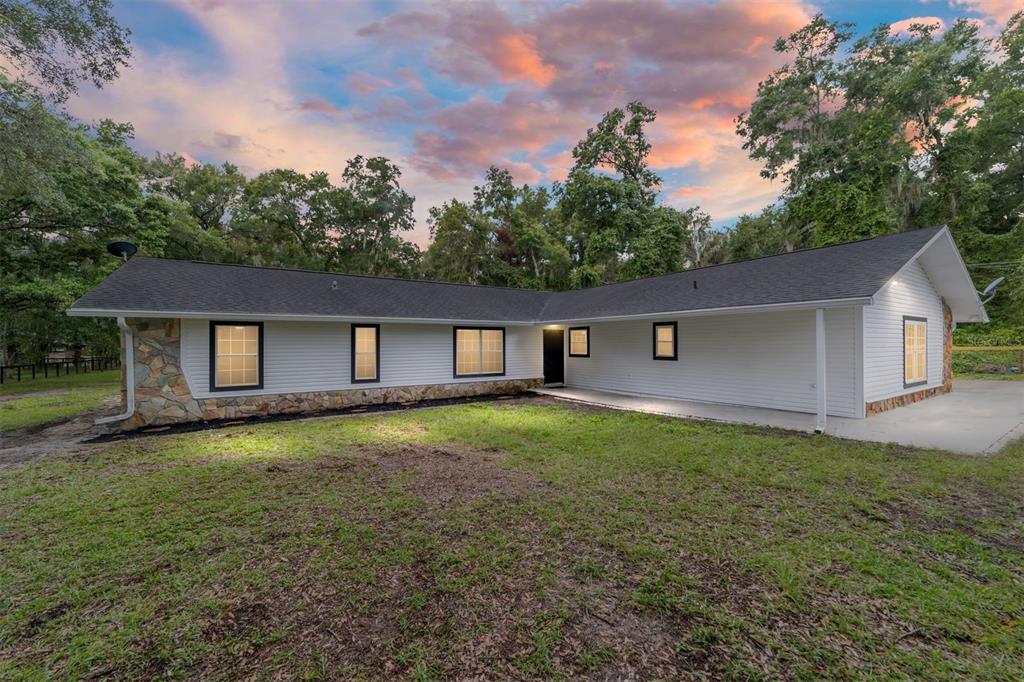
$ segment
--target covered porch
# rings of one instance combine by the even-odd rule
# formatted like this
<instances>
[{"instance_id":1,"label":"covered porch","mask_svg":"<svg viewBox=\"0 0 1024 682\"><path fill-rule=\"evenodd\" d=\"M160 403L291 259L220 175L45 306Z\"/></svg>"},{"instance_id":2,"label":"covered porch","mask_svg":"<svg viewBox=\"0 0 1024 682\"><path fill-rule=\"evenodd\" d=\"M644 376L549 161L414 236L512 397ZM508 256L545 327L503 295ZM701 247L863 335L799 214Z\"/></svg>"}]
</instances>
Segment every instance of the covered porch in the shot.
<instances>
[{"instance_id":1,"label":"covered porch","mask_svg":"<svg viewBox=\"0 0 1024 682\"><path fill-rule=\"evenodd\" d=\"M544 383L551 387L565 386L615 394L652 396L685 403L743 406L793 414L814 414L813 429L822 430L829 417L864 417L863 386L861 364L862 332L862 306L797 304L785 308L699 311L669 316L640 316L630 319L590 320L544 326Z\"/></svg>"},{"instance_id":2,"label":"covered porch","mask_svg":"<svg viewBox=\"0 0 1024 682\"><path fill-rule=\"evenodd\" d=\"M1009 442L1024 436L1024 381L957 381L953 392L862 419L829 416L825 434L844 438L947 450L968 454L992 454ZM756 425L812 433L817 429L817 415L790 411L634 395L571 387L544 387L536 392L561 399L612 408L682 418Z\"/></svg>"}]
</instances>

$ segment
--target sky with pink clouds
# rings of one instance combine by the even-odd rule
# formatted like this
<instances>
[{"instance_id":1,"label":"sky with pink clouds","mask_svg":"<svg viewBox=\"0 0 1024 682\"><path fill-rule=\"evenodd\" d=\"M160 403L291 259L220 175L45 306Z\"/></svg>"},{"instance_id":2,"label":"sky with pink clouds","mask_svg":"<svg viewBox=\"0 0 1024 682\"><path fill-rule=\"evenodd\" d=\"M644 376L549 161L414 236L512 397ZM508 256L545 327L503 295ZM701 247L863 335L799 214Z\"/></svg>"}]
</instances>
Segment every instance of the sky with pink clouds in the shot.
<instances>
[{"instance_id":1,"label":"sky with pink clouds","mask_svg":"<svg viewBox=\"0 0 1024 682\"><path fill-rule=\"evenodd\" d=\"M550 183L564 178L573 144L609 109L638 98L659 112L652 130L651 164L664 179L662 200L679 207L702 206L720 226L774 202L781 188L759 178L757 165L747 160L734 131L734 118L748 107L757 85L781 61L771 48L775 38L798 28L819 10L832 19L853 22L860 33L882 23L904 27L917 17L947 25L959 15L977 19L989 33L1024 4L1024 0L824 0L814 4L791 0L692 2L583 0L567 3L269 2L246 0L176 0L168 2L115 2L115 14L131 31L135 51L130 69L102 91L86 91L70 105L73 114L88 122L107 117L135 124L137 148L144 153L175 152L206 162L231 161L249 175L277 166L339 175L347 159L357 154L388 156L402 167L404 187L415 196L419 228L409 237L424 246L428 237L424 218L429 207L452 197L467 198L492 163L510 169L518 183Z\"/></svg>"}]
</instances>

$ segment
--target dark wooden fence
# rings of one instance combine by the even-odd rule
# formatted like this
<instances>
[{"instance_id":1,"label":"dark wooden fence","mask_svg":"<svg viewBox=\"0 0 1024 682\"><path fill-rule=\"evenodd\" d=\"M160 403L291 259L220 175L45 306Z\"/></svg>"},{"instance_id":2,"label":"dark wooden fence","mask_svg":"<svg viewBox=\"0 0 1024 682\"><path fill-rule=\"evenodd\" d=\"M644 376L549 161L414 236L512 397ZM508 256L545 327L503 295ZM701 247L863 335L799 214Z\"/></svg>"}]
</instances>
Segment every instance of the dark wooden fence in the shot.
<instances>
[{"instance_id":1,"label":"dark wooden fence","mask_svg":"<svg viewBox=\"0 0 1024 682\"><path fill-rule=\"evenodd\" d=\"M21 382L23 378L30 379L57 377L63 375L77 374L81 372L101 371L120 367L120 359L116 357L90 357L76 359L50 360L36 364L26 364L0 365L0 384L11 381Z\"/></svg>"}]
</instances>

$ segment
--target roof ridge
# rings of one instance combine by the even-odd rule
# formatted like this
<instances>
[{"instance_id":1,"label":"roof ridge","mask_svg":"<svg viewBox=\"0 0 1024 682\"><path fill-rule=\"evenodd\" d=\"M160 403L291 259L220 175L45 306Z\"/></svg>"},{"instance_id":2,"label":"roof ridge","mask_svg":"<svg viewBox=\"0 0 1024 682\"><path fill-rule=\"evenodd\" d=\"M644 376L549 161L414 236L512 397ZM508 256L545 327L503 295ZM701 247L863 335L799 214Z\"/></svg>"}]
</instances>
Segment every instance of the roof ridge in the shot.
<instances>
[{"instance_id":1,"label":"roof ridge","mask_svg":"<svg viewBox=\"0 0 1024 682\"><path fill-rule=\"evenodd\" d=\"M139 256L129 260L152 260L165 262L188 263L200 265L208 265L289 272L380 280L436 284L463 287L498 289L535 293L551 294L556 292L550 290L482 284L472 284L429 279L374 275L363 274L289 267L206 261L191 259L162 258L151 256Z\"/></svg>"}]
</instances>

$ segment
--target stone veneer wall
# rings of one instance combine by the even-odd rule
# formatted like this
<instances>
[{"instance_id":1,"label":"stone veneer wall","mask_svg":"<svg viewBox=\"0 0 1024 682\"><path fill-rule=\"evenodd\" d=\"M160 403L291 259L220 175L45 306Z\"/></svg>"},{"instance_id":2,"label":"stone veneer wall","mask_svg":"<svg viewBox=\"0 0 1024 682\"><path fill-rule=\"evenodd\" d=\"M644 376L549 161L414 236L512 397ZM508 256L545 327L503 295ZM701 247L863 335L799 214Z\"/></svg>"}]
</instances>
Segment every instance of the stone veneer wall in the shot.
<instances>
[{"instance_id":1,"label":"stone veneer wall","mask_svg":"<svg viewBox=\"0 0 1024 682\"><path fill-rule=\"evenodd\" d=\"M950 307L943 300L944 325L943 348L943 384L938 387L934 387L886 399L866 403L866 416L870 416L875 414L923 400L930 397L951 392L953 383L952 358L952 347L953 317Z\"/></svg>"},{"instance_id":2,"label":"stone veneer wall","mask_svg":"<svg viewBox=\"0 0 1024 682\"><path fill-rule=\"evenodd\" d=\"M133 329L135 340L134 356L136 409L130 419L106 425L107 432L119 432L145 427L193 421L242 418L246 417L318 411L361 405L495 394L510 394L540 386L543 379L502 379L474 382L391 387L371 387L325 392L311 392L233 397L193 398L180 364L180 322L176 319L130 319L126 321Z\"/></svg>"}]
</instances>

